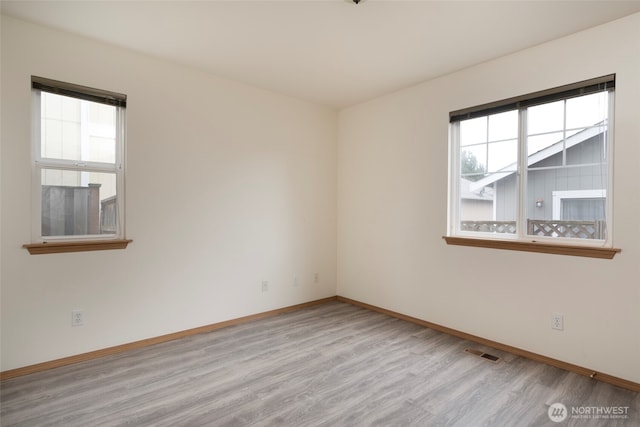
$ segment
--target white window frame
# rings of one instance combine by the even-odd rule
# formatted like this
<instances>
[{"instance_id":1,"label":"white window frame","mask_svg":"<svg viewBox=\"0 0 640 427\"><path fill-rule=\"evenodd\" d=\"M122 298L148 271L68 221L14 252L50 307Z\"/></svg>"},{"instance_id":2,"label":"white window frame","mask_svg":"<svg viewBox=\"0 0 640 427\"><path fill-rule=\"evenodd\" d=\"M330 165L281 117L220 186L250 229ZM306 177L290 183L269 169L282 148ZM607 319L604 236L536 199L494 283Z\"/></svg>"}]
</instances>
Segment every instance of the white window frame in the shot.
<instances>
[{"instance_id":1,"label":"white window frame","mask_svg":"<svg viewBox=\"0 0 640 427\"><path fill-rule=\"evenodd\" d=\"M606 199L607 195L606 189L592 189L588 190L571 190L567 191L559 190L552 192L552 220L561 220L562 199L587 199L602 198Z\"/></svg>"},{"instance_id":2,"label":"white window frame","mask_svg":"<svg viewBox=\"0 0 640 427\"><path fill-rule=\"evenodd\" d=\"M613 190L613 170L614 110L615 92L613 88L608 89L608 123L606 135L607 183L608 189L600 190L576 190L580 191L597 191L597 197L602 197L603 191L606 198L606 218L607 236L605 240L532 236L527 234L526 202L527 188L526 189L528 161L526 142L527 137L526 133L527 108L518 105L521 100L540 96L544 96L548 93L559 92L565 88L560 88L533 94L527 95L452 113L451 115L467 114L467 110L475 110L488 109L495 104L502 105L512 104L518 107L504 109L501 111L517 110L519 115L518 150L518 161L516 175L516 195L517 199L516 214L516 233L493 233L466 231L461 230L460 223L460 158L461 154L459 120L450 122L449 144L448 216L447 237L462 237L491 240L505 240L519 242L542 242L551 244L581 246L613 247ZM579 87L585 82L580 82L566 87ZM606 76L595 80L599 80L611 77ZM554 212L553 218L557 218Z\"/></svg>"},{"instance_id":3,"label":"white window frame","mask_svg":"<svg viewBox=\"0 0 640 427\"><path fill-rule=\"evenodd\" d=\"M125 238L125 173L126 95L120 94L68 83L32 76L32 82L41 82L52 90L32 88L32 220L32 243L100 241L120 240ZM82 95L119 99L121 105L114 105L116 112L115 159L114 163L108 163L88 161L81 161L42 157L41 142L41 92L56 93L78 99L86 99ZM42 191L41 176L44 169L50 169L85 172L111 173L115 175L116 183L116 232L112 234L99 234L52 236L42 236ZM61 88L60 92L56 92L57 88ZM74 97L72 93L80 94Z\"/></svg>"}]
</instances>

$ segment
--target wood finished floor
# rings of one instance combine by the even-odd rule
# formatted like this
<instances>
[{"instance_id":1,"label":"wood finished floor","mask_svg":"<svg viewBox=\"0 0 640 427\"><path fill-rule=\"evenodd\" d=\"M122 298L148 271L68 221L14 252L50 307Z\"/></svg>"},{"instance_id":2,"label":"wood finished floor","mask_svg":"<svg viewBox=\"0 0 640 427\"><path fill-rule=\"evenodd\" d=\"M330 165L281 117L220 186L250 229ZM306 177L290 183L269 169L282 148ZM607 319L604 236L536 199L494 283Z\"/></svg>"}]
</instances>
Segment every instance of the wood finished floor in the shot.
<instances>
[{"instance_id":1,"label":"wood finished floor","mask_svg":"<svg viewBox=\"0 0 640 427\"><path fill-rule=\"evenodd\" d=\"M341 302L331 302L302 310L117 355L4 381L1 385L1 426L382 426L541 426L550 425L601 426L640 426L640 394L606 384L552 367L481 346L413 324ZM557 401L567 406L629 407L627 419L568 419L561 424L552 423L547 414L548 407ZM477 348L503 358L498 364L463 352L466 347Z\"/></svg>"}]
</instances>

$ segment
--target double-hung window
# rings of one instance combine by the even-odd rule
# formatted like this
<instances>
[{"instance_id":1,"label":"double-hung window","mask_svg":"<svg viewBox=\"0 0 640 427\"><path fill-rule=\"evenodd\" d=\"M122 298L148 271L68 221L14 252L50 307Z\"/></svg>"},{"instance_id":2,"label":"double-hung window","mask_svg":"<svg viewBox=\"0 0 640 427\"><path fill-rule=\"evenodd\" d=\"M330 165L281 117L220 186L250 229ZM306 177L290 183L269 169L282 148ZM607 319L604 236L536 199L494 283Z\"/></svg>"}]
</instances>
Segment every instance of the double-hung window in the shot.
<instances>
[{"instance_id":1,"label":"double-hung window","mask_svg":"<svg viewBox=\"0 0 640 427\"><path fill-rule=\"evenodd\" d=\"M612 247L612 193L611 189L613 132L612 133L615 75L598 78L528 95L457 111L450 113L450 195L448 236L495 240Z\"/></svg>"},{"instance_id":2,"label":"double-hung window","mask_svg":"<svg viewBox=\"0 0 640 427\"><path fill-rule=\"evenodd\" d=\"M126 95L33 76L32 81L33 113L32 145L33 197L32 239L33 243L105 241L124 238L124 152Z\"/></svg>"}]
</instances>

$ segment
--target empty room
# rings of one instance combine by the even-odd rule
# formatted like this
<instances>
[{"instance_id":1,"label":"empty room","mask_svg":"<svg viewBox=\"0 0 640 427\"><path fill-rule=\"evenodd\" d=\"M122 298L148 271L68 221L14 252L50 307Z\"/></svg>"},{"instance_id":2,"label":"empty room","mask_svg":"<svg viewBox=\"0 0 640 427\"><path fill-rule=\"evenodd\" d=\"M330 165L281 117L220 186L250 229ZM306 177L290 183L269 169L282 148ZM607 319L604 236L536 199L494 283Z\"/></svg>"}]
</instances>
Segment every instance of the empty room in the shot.
<instances>
[{"instance_id":1,"label":"empty room","mask_svg":"<svg viewBox=\"0 0 640 427\"><path fill-rule=\"evenodd\" d=\"M403 1L399 0L199 1L2 1L0 57L0 425L5 426L543 426L640 426L640 1Z\"/></svg>"}]
</instances>

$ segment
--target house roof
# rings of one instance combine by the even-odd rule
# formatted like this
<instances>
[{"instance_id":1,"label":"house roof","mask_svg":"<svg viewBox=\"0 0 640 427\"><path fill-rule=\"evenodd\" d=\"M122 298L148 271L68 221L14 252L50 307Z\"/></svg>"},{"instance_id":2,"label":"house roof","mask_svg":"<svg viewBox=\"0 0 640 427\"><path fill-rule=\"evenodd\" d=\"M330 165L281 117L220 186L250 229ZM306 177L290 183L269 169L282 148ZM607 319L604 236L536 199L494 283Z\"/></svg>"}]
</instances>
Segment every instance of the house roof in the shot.
<instances>
[{"instance_id":1,"label":"house roof","mask_svg":"<svg viewBox=\"0 0 640 427\"><path fill-rule=\"evenodd\" d=\"M475 192L480 190L484 187L490 185L515 173L517 164L514 162L487 176L477 181L470 183L469 188L469 192ZM604 132L607 129L606 120L568 137L564 146L568 149L586 141ZM561 152L563 149L563 140L561 140L541 150L531 154L528 158L527 165L530 166Z\"/></svg>"},{"instance_id":2,"label":"house roof","mask_svg":"<svg viewBox=\"0 0 640 427\"><path fill-rule=\"evenodd\" d=\"M494 192L493 188L488 187L484 186L473 191L471 190L471 186L474 182L464 178L461 178L460 183L460 195L461 199L471 200L488 201L493 201L494 197Z\"/></svg>"}]
</instances>

